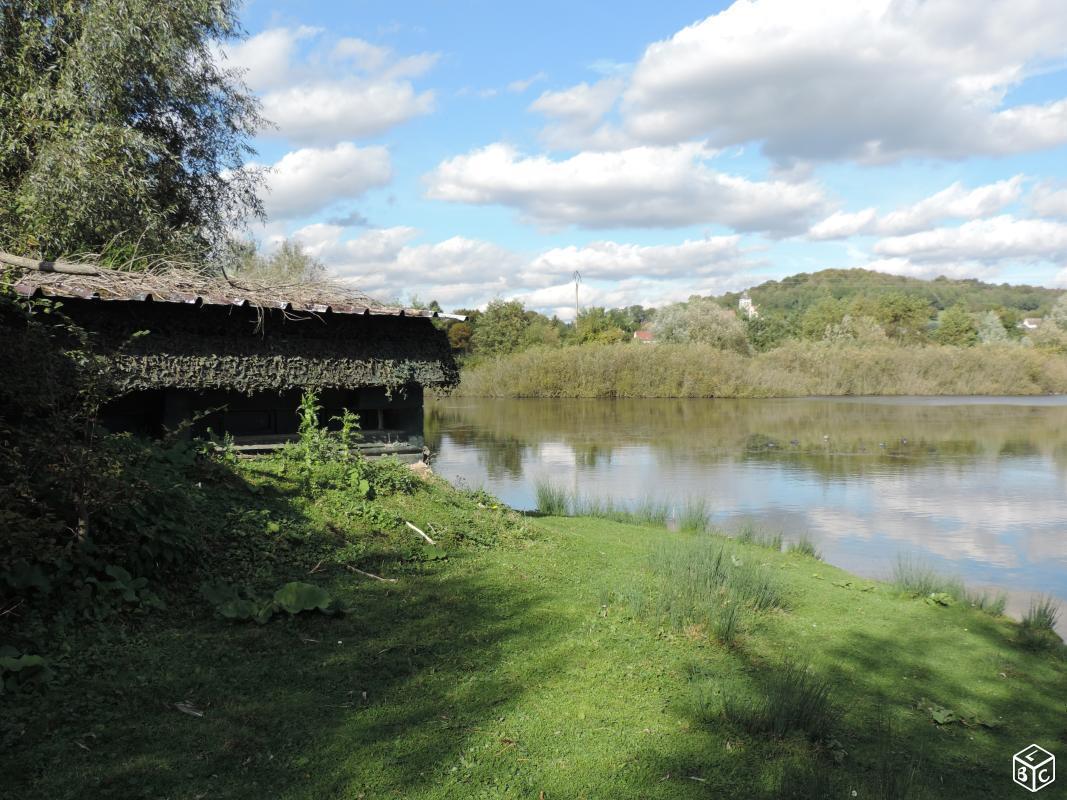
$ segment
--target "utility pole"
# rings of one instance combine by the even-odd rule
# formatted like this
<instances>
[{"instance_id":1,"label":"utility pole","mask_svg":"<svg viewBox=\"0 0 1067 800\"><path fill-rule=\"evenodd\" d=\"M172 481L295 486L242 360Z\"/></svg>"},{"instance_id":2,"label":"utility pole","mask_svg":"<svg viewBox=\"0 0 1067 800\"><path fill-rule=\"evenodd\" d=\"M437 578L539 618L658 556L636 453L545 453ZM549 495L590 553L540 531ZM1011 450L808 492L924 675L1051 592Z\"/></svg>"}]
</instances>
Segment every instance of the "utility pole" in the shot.
<instances>
[{"instance_id":1,"label":"utility pole","mask_svg":"<svg viewBox=\"0 0 1067 800\"><path fill-rule=\"evenodd\" d=\"M575 321L576 330L577 328L579 309L579 285L582 279L580 274L576 269L573 274L573 277L575 285L575 308L576 312Z\"/></svg>"}]
</instances>

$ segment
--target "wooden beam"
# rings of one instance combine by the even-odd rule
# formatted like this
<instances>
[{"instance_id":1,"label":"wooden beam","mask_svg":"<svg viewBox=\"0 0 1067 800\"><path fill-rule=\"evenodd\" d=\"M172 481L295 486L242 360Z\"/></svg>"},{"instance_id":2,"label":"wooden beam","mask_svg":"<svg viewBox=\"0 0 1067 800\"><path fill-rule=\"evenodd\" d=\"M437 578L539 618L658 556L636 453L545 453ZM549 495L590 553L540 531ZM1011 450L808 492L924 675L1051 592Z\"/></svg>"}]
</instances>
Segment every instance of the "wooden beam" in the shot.
<instances>
[{"instance_id":1,"label":"wooden beam","mask_svg":"<svg viewBox=\"0 0 1067 800\"><path fill-rule=\"evenodd\" d=\"M20 268L62 274L89 275L100 275L99 270L89 265L75 264L67 262L38 260L21 257L0 251L0 263Z\"/></svg>"}]
</instances>

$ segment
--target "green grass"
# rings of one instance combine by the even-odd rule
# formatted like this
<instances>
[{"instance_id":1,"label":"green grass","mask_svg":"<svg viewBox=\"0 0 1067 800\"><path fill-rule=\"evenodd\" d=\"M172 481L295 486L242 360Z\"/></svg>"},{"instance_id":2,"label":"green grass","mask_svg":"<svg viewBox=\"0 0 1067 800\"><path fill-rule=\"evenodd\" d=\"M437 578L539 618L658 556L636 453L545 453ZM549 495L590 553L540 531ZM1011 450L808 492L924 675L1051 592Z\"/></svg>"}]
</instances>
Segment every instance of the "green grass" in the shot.
<instances>
[{"instance_id":1,"label":"green grass","mask_svg":"<svg viewBox=\"0 0 1067 800\"><path fill-rule=\"evenodd\" d=\"M994 616L1003 615L1008 600L1003 593L969 590L958 576L944 576L923 560L907 554L901 554L896 560L893 570L893 584L901 591L919 597L927 597L940 594L947 595L955 601L963 603Z\"/></svg>"},{"instance_id":2,"label":"green grass","mask_svg":"<svg viewBox=\"0 0 1067 800\"><path fill-rule=\"evenodd\" d=\"M806 534L800 536L797 540L790 542L787 548L787 552L795 553L818 560L822 557L813 541Z\"/></svg>"},{"instance_id":3,"label":"green grass","mask_svg":"<svg viewBox=\"0 0 1067 800\"><path fill-rule=\"evenodd\" d=\"M710 528L710 514L711 510L707 500L703 497L689 498L679 506L676 517L677 530L688 532L707 532Z\"/></svg>"},{"instance_id":4,"label":"green grass","mask_svg":"<svg viewBox=\"0 0 1067 800\"><path fill-rule=\"evenodd\" d=\"M535 487L537 510L542 514L554 516L566 516L569 512L569 495L565 489L560 488L548 481L538 481Z\"/></svg>"},{"instance_id":5,"label":"green grass","mask_svg":"<svg viewBox=\"0 0 1067 800\"><path fill-rule=\"evenodd\" d=\"M1016 791L1004 765L1021 744L1036 740L1054 752L1067 751L1062 709L1067 686L1063 646L1033 651L1017 639L1022 625L960 605L931 605L886 584L859 582L833 566L736 539L582 517L523 519L479 494L455 492L437 482L375 501L377 508L437 533L438 547L428 547L407 529L356 515L340 490L307 497L286 471L252 465L248 490L235 488L232 502L257 509L277 545L266 555L241 555L265 583L287 578L317 582L352 607L345 616L300 615L260 625L223 621L195 596L172 598L166 613L118 620L102 631L80 624L58 681L44 695L0 695L0 769L5 797L34 798L307 798L623 798L1004 798ZM240 546L221 543L213 558L227 561L266 540L239 531ZM714 607L738 609L729 643L720 642ZM397 581L388 583L350 573L338 553L355 547L358 568ZM946 709L967 722L935 723L930 708ZM181 702L204 715L182 713Z\"/></svg>"},{"instance_id":6,"label":"green grass","mask_svg":"<svg viewBox=\"0 0 1067 800\"><path fill-rule=\"evenodd\" d=\"M737 541L744 544L750 544L776 551L781 551L783 544L783 536L779 533L765 531L757 527L751 522L746 521L738 529L734 536Z\"/></svg>"}]
</instances>

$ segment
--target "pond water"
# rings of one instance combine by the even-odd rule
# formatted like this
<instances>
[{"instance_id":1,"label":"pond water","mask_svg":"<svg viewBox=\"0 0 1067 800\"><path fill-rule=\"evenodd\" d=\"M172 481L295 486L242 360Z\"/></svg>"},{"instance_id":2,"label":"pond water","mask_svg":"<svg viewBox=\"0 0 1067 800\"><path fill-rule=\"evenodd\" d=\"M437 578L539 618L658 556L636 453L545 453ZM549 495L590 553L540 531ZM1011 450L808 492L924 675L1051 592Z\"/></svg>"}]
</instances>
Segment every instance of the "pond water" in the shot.
<instances>
[{"instance_id":1,"label":"pond water","mask_svg":"<svg viewBox=\"0 0 1067 800\"><path fill-rule=\"evenodd\" d=\"M583 495L636 503L650 496L679 504L697 495L706 498L715 524L731 531L746 523L783 534L786 541L808 535L827 561L864 576L887 578L899 554L915 555L940 571L959 575L972 587L1005 590L1013 613L1024 611L1033 593L1059 596L1067 613L1067 397L1044 398L895 398L744 400L490 400L457 398L434 401L427 408L426 428L435 470L448 480L487 490L515 508L534 509L536 483L544 479Z\"/></svg>"}]
</instances>

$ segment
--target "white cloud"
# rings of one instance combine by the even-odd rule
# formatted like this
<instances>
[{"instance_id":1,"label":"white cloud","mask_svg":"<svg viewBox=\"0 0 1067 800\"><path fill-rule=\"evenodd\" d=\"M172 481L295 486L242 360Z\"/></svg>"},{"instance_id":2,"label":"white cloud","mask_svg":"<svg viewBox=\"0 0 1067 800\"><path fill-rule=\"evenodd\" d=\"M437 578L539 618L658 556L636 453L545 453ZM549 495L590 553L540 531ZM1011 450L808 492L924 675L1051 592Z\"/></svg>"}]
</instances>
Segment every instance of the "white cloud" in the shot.
<instances>
[{"instance_id":1,"label":"white cloud","mask_svg":"<svg viewBox=\"0 0 1067 800\"><path fill-rule=\"evenodd\" d=\"M220 50L226 65L242 72L246 83L256 92L286 83L291 79L293 70L292 64L298 42L315 37L321 33L323 29L307 26L291 28L275 28L264 31L245 40L229 44Z\"/></svg>"},{"instance_id":2,"label":"white cloud","mask_svg":"<svg viewBox=\"0 0 1067 800\"><path fill-rule=\"evenodd\" d=\"M429 92L417 93L408 82L381 81L347 80L302 85L267 93L263 98L263 115L278 126L278 134L299 143L321 144L344 139L373 136L419 115L430 113L434 107L433 95Z\"/></svg>"},{"instance_id":3,"label":"white cloud","mask_svg":"<svg viewBox=\"0 0 1067 800\"><path fill-rule=\"evenodd\" d=\"M1037 186L1031 194L1030 205L1033 212L1040 217L1067 219L1067 188L1058 188L1053 185L1046 183Z\"/></svg>"},{"instance_id":4,"label":"white cloud","mask_svg":"<svg viewBox=\"0 0 1067 800\"><path fill-rule=\"evenodd\" d=\"M387 185L391 179L391 164L387 149L379 146L360 148L350 142L343 142L331 148L305 148L288 153L272 166L267 177L264 199L268 218L274 220L303 217L328 207L338 200L355 198L371 188Z\"/></svg>"},{"instance_id":5,"label":"white cloud","mask_svg":"<svg viewBox=\"0 0 1067 800\"><path fill-rule=\"evenodd\" d=\"M524 79L514 80L507 85L507 91L514 93L523 93L533 85L546 79L547 75L544 71L540 71Z\"/></svg>"},{"instance_id":6,"label":"white cloud","mask_svg":"<svg viewBox=\"0 0 1067 800\"><path fill-rule=\"evenodd\" d=\"M624 86L624 81L617 77L610 77L592 84L584 82L563 90L545 92L529 106L529 110L543 114L554 121L542 131L542 140L550 147L564 149L588 147L594 149L621 149L627 145L624 135L616 126L601 124L604 117L612 109Z\"/></svg>"},{"instance_id":7,"label":"white cloud","mask_svg":"<svg viewBox=\"0 0 1067 800\"><path fill-rule=\"evenodd\" d=\"M840 159L879 163L912 156L953 158L1027 151L1067 143L1067 100L1010 107L1005 105L1007 93L1050 60L1063 57L1067 4L1053 0L941 0L934 2L898 0L740 0L723 11L649 46L635 67L620 106L627 132L644 142L666 144L697 137L717 146L760 141L766 154L777 161Z\"/></svg>"},{"instance_id":8,"label":"white cloud","mask_svg":"<svg viewBox=\"0 0 1067 800\"><path fill-rule=\"evenodd\" d=\"M975 220L956 227L942 227L908 235L882 239L874 245L874 252L881 256L927 262L970 261L985 263L1014 260L1047 261L1067 261L1067 224L1044 220L1018 219L1010 215L1002 215L994 218Z\"/></svg>"},{"instance_id":9,"label":"white cloud","mask_svg":"<svg viewBox=\"0 0 1067 800\"><path fill-rule=\"evenodd\" d=\"M711 275L736 272L752 266L740 245L740 236L713 237L671 245L644 246L610 241L595 242L582 247L573 246L551 249L537 256L530 264L523 277L526 283L547 284L554 280L567 279L578 270L584 279L621 280L639 277L662 279L667 278L687 278L698 279Z\"/></svg>"},{"instance_id":10,"label":"white cloud","mask_svg":"<svg viewBox=\"0 0 1067 800\"><path fill-rule=\"evenodd\" d=\"M582 272L582 305L653 305L683 299L696 292L712 293L738 287L746 272L754 266L734 235L668 245L641 246L614 242L596 242L583 247L555 248L529 258L486 241L457 236L439 242L415 243L419 231L409 227L364 230L354 238L345 239L346 229L338 225L318 223L303 227L291 235L337 274L372 295L388 299L416 295L425 300L436 299L449 308L484 306L492 297L519 298L532 307L569 318L573 315L573 270Z\"/></svg>"},{"instance_id":11,"label":"white cloud","mask_svg":"<svg viewBox=\"0 0 1067 800\"><path fill-rule=\"evenodd\" d=\"M546 156L526 156L507 145L498 143L442 162L426 179L429 198L475 204L499 204L518 209L523 219L546 226L615 227L671 227L716 223L747 231L762 230L780 233L800 230L825 206L822 191L816 184L778 181L755 181L715 171L707 165L714 153L698 142L669 147L640 147L614 152L584 152L563 160L553 160Z\"/></svg>"},{"instance_id":12,"label":"white cloud","mask_svg":"<svg viewBox=\"0 0 1067 800\"><path fill-rule=\"evenodd\" d=\"M389 48L355 38L342 38L333 45L327 58L301 57L298 45L309 41L313 48L326 47L324 30L304 26L295 28L274 28L222 50L228 64L245 70L247 83L261 95L263 116L276 127L262 135L278 136L302 145L317 145L376 135L417 116L433 112L435 103L432 91L417 91L409 80L427 72L437 61L437 53L423 53L400 57Z\"/></svg>"},{"instance_id":13,"label":"white cloud","mask_svg":"<svg viewBox=\"0 0 1067 800\"><path fill-rule=\"evenodd\" d=\"M1018 200L1021 194L1023 178L1018 176L969 190L958 182L916 203L881 216L871 207L855 213L836 212L809 229L809 238L818 240L847 238L854 235L869 234L888 236L920 231L939 221L946 219L974 219L994 214Z\"/></svg>"}]
</instances>

